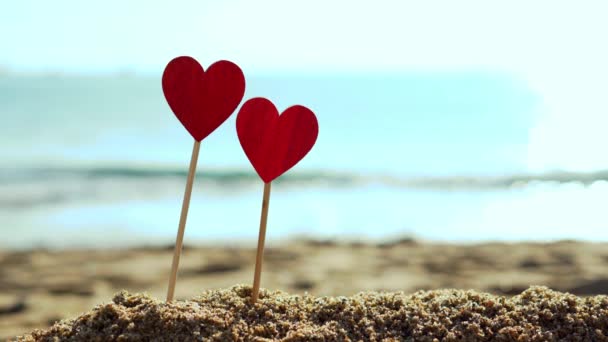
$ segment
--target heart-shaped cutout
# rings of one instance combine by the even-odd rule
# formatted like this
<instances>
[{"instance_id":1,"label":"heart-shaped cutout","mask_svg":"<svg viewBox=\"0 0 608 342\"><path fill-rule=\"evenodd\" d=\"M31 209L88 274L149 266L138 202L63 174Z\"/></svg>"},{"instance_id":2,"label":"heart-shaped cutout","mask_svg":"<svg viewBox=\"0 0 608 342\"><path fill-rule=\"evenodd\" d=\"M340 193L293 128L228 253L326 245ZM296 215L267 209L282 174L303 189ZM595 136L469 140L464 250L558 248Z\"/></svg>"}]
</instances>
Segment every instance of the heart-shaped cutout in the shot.
<instances>
[{"instance_id":1,"label":"heart-shaped cutout","mask_svg":"<svg viewBox=\"0 0 608 342\"><path fill-rule=\"evenodd\" d=\"M198 141L204 139L223 123L234 111L242 100L245 89L245 78L240 68L234 63L223 60L213 63L206 71L193 57L182 56L176 58L169 62L164 71L162 78L162 86L165 97L171 109L190 134Z\"/></svg>"},{"instance_id":2,"label":"heart-shaped cutout","mask_svg":"<svg viewBox=\"0 0 608 342\"><path fill-rule=\"evenodd\" d=\"M318 123L315 114L309 109L299 104L288 108L280 115L272 102L264 98L252 98L244 103L239 111L236 122L237 132L242 148L258 174L265 183L269 183L297 164L312 148L316 141L318 134Z\"/></svg>"}]
</instances>

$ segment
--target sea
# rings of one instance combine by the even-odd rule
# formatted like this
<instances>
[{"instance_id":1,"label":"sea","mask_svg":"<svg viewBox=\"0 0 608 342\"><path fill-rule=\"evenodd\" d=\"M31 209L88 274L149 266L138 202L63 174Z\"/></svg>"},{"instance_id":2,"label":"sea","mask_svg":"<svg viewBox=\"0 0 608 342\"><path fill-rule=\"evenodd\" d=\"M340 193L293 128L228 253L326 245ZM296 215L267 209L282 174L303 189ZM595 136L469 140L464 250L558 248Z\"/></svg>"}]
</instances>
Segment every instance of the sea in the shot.
<instances>
[{"instance_id":1,"label":"sea","mask_svg":"<svg viewBox=\"0 0 608 342\"><path fill-rule=\"evenodd\" d=\"M273 183L268 220L267 240L276 243L293 238L375 241L406 238L463 243L490 241L546 241L568 239L607 241L608 171L598 169L579 171L529 168L530 131L537 125L543 98L525 82L509 74L480 71L442 72L419 71L377 74L281 74L248 76L245 99L264 95L282 110L294 104L306 105L317 114L320 129L316 145L302 161ZM193 141L168 107L161 89L161 72L146 74L123 73L99 75L0 73L0 249L117 247L172 244L175 239ZM186 230L185 243L248 243L257 239L263 186L239 145L235 127L236 111L223 125L202 142Z\"/></svg>"}]
</instances>

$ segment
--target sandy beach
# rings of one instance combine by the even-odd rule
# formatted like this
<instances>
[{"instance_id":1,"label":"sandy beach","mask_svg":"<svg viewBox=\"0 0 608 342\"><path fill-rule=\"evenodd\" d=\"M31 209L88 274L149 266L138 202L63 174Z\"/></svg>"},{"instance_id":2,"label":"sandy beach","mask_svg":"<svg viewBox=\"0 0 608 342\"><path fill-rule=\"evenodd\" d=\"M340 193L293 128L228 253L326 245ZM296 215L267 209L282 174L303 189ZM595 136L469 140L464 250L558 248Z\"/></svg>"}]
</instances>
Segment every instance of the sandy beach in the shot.
<instances>
[{"instance_id":1,"label":"sandy beach","mask_svg":"<svg viewBox=\"0 0 608 342\"><path fill-rule=\"evenodd\" d=\"M250 303L251 286L236 286L227 289L209 290L190 300L168 303L140 294L131 294L125 291L118 293L110 303L99 306L75 319L62 321L45 330L38 330L17 339L24 342L39 341L278 341L286 342L323 341L450 341L608 341L608 296L579 297L551 290L545 287L531 287L520 294L509 298L470 290L442 290L420 291L410 295L399 292L364 292L348 297L317 297L310 295L293 295L280 291L261 291L259 300L254 304Z\"/></svg>"},{"instance_id":2,"label":"sandy beach","mask_svg":"<svg viewBox=\"0 0 608 342\"><path fill-rule=\"evenodd\" d=\"M588 296L608 293L608 245L568 241L549 243L488 243L472 245L439 244L403 239L382 243L373 243L300 240L274 244L266 249L262 279L262 287L271 291L280 290L294 295L331 296L352 296L362 291L401 291L406 295L421 290L449 289L474 290L509 297L520 294L532 285L540 285L579 296ZM4 339L27 333L37 328L45 328L62 319L74 318L100 304L107 303L121 290L137 293L144 292L160 300L164 300L172 253L172 246L108 250L68 250L56 251L40 250L0 252L0 338ZM253 277L255 247L219 246L186 246L182 258L176 291L176 300L193 298L207 290L229 289L238 284L250 285Z\"/></svg>"}]
</instances>

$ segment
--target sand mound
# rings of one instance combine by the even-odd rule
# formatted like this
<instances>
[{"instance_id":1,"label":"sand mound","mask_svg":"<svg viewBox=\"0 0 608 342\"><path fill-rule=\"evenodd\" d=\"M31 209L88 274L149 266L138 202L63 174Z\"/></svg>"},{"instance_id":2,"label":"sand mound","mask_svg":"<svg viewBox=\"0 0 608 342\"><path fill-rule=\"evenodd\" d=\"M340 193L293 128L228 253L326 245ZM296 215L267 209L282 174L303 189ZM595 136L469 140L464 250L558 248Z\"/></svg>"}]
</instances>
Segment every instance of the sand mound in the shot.
<instances>
[{"instance_id":1,"label":"sand mound","mask_svg":"<svg viewBox=\"0 0 608 342\"><path fill-rule=\"evenodd\" d=\"M60 340L93 341L139 341L143 340L168 341L208 340L213 341L397 341L404 340L431 341L435 339L447 341L549 341L563 339L570 341L608 341L608 296L600 296L583 298L550 290L545 287L532 287L519 295L509 298L471 291L454 290L420 291L415 294L366 292L350 297L329 297L299 296L263 290L257 305L249 304L250 286L236 286L229 289L208 291L193 299L168 304L145 295L122 292L115 296L112 303L99 306L75 319L60 322L46 330L38 330L18 339L24 341L56 341Z\"/></svg>"}]
</instances>

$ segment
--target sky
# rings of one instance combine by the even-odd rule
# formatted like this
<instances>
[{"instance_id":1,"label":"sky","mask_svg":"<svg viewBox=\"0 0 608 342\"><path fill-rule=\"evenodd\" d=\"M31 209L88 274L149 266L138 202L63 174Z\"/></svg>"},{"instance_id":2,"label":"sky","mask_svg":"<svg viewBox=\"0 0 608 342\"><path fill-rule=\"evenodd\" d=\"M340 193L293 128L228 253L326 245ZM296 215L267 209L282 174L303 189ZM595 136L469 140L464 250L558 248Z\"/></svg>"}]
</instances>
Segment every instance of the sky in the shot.
<instances>
[{"instance_id":1,"label":"sky","mask_svg":"<svg viewBox=\"0 0 608 342\"><path fill-rule=\"evenodd\" d=\"M167 2L107 0L103 1L21 1L5 1L0 4L0 68L25 72L54 72L87 73L120 72L160 73L169 59L179 55L194 55L204 66L222 58L234 61L250 74L362 73L427 71L482 70L505 72L527 83L543 99L530 134L527 160L530 171L552 168L576 171L608 168L604 145L608 145L608 135L603 132L608 123L608 103L606 94L608 78L608 46L606 42L608 1L470 1L392 1L320 0L298 1L273 0L263 1L179 1Z\"/></svg>"}]
</instances>

